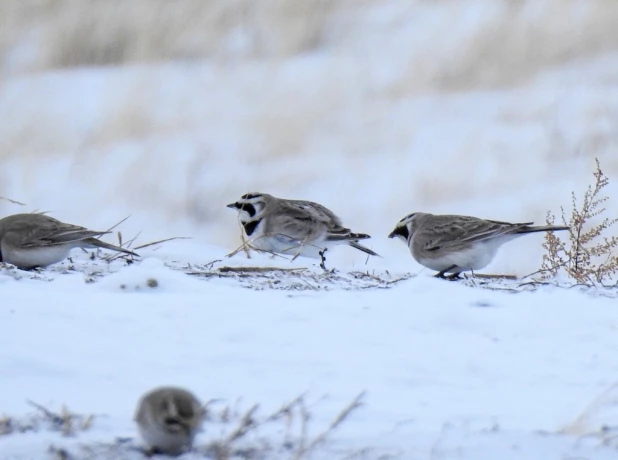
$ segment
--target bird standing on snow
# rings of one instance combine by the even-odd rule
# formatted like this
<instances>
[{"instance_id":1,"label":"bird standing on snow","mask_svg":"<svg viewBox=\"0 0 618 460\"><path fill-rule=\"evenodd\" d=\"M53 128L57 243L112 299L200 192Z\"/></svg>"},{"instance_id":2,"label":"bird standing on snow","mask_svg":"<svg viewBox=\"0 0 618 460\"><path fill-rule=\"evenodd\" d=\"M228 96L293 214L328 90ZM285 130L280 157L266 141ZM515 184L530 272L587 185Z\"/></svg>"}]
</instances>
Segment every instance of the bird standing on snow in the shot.
<instances>
[{"instance_id":1,"label":"bird standing on snow","mask_svg":"<svg viewBox=\"0 0 618 460\"><path fill-rule=\"evenodd\" d=\"M250 239L251 245L260 250L291 255L298 255L314 258L322 256L325 249L338 244L346 244L370 255L378 256L378 254L358 243L359 240L368 239L370 235L352 232L349 228L343 227L340 219L331 211L320 204L308 201L281 199L265 193L249 193L242 196L237 202L226 205L230 208L237 209L246 236Z\"/></svg>"},{"instance_id":2,"label":"bird standing on snow","mask_svg":"<svg viewBox=\"0 0 618 460\"><path fill-rule=\"evenodd\" d=\"M178 456L192 449L194 439L200 428L205 415L205 410L197 398L187 390L175 387L161 387L148 392L140 399L134 419L137 423L140 434L152 454L157 453Z\"/></svg>"},{"instance_id":3,"label":"bird standing on snow","mask_svg":"<svg viewBox=\"0 0 618 460\"><path fill-rule=\"evenodd\" d=\"M532 226L534 222L522 223L511 223L482 219L468 216L448 215L436 215L418 212L410 214L398 222L394 230L389 234L389 238L397 237L406 242L415 260L422 265L438 272L437 277L444 278L446 273L451 273L448 279L456 279L461 272L482 269L492 261L501 245L525 234L537 232L568 230L568 226Z\"/></svg>"},{"instance_id":4,"label":"bird standing on snow","mask_svg":"<svg viewBox=\"0 0 618 460\"><path fill-rule=\"evenodd\" d=\"M65 223L43 214L31 213L33 214L17 214L0 219L0 262L8 263L16 266L21 269L31 269L51 265L66 259L73 248L103 248L121 252L136 256L137 254L120 247L100 241L97 237L110 232L106 231L93 231L86 228Z\"/></svg>"}]
</instances>

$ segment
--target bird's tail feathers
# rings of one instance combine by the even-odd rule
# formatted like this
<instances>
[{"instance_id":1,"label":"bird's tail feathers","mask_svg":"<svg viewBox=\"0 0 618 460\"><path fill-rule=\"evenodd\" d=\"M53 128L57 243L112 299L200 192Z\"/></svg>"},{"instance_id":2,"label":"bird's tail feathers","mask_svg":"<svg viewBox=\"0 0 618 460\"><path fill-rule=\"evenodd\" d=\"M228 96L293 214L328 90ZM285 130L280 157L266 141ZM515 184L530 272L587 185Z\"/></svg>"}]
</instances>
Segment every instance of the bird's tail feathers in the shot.
<instances>
[{"instance_id":1,"label":"bird's tail feathers","mask_svg":"<svg viewBox=\"0 0 618 460\"><path fill-rule=\"evenodd\" d=\"M518 229L517 233L531 233L538 232L555 231L559 231L570 230L570 227L566 226L560 226L546 225L544 226L533 226L523 227Z\"/></svg>"},{"instance_id":2,"label":"bird's tail feathers","mask_svg":"<svg viewBox=\"0 0 618 460\"><path fill-rule=\"evenodd\" d=\"M359 240L368 239L372 237L367 234L358 233L344 232L346 233L329 233L327 237L327 241L343 241L350 240L355 241Z\"/></svg>"},{"instance_id":3,"label":"bird's tail feathers","mask_svg":"<svg viewBox=\"0 0 618 460\"><path fill-rule=\"evenodd\" d=\"M348 244L353 247L363 252L373 256L381 257L380 255L373 251L368 248L365 247L355 241L350 241Z\"/></svg>"}]
</instances>

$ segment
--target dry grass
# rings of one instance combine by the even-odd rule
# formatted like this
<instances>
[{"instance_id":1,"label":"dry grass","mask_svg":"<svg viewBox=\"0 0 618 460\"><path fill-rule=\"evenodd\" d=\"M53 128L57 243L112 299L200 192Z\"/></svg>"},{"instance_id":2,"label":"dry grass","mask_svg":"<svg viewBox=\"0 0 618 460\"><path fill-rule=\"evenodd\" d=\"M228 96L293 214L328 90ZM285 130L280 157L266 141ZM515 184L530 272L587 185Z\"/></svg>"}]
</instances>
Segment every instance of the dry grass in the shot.
<instances>
[{"instance_id":1,"label":"dry grass","mask_svg":"<svg viewBox=\"0 0 618 460\"><path fill-rule=\"evenodd\" d=\"M0 200L6 201L10 203L18 205L25 206L25 203L20 202L9 198L3 197L0 196Z\"/></svg>"},{"instance_id":2,"label":"dry grass","mask_svg":"<svg viewBox=\"0 0 618 460\"><path fill-rule=\"evenodd\" d=\"M443 69L435 77L437 87L458 90L475 86L490 87L519 84L543 70L580 58L588 58L607 51L618 49L618 30L615 26L618 21L618 3L599 0L585 2L570 0L502 1L500 10L474 32L455 58L451 70Z\"/></svg>"},{"instance_id":3,"label":"dry grass","mask_svg":"<svg viewBox=\"0 0 618 460\"><path fill-rule=\"evenodd\" d=\"M218 260L202 266L194 265L187 265L181 269L185 273L198 278L211 279L225 278L234 280L244 287L254 290L261 290L270 289L292 291L318 291L338 289L349 290L382 289L389 289L400 283L414 277L410 273L394 275L389 272L361 271L342 272L335 270L323 270L319 272L306 268L292 268L245 266L234 267L224 266L217 266Z\"/></svg>"},{"instance_id":4,"label":"dry grass","mask_svg":"<svg viewBox=\"0 0 618 460\"><path fill-rule=\"evenodd\" d=\"M618 424L610 422L609 424L601 422L604 419L615 420L615 416L612 416L618 403L617 391L618 389L618 384L613 384L594 399L584 409L580 415L570 423L561 429L558 433L583 438L593 438L598 439L601 445L614 447L618 448ZM604 411L608 413L604 417Z\"/></svg>"},{"instance_id":5,"label":"dry grass","mask_svg":"<svg viewBox=\"0 0 618 460\"><path fill-rule=\"evenodd\" d=\"M260 415L260 407L257 403L246 410L239 409L238 404L222 404L218 401L211 401L206 404L205 434L209 439L205 442L194 444L195 457L210 460L230 460L234 459L257 460L268 458L284 458L292 460L306 460L323 447L333 436L336 430L342 426L361 405L365 393L361 393L340 410L329 423L320 430L313 430L313 415L308 408L305 395L301 395L267 415ZM136 441L129 438L122 438L110 443L88 443L71 449L50 447L48 452L58 460L72 459L76 460L122 458L145 458L143 450Z\"/></svg>"},{"instance_id":6,"label":"dry grass","mask_svg":"<svg viewBox=\"0 0 618 460\"><path fill-rule=\"evenodd\" d=\"M265 458L265 454L286 452L289 460L301 460L310 458L311 454L324 444L333 434L362 404L364 393L361 393L342 409L326 427L313 436L309 435L309 427L312 416L307 407L306 395L300 395L271 414L264 416L259 416L259 405L255 404L245 411L238 414L237 409L229 405L215 411L209 409L207 422L231 424L233 425L221 438L210 441L205 447L199 447L195 450L205 453L206 457L213 460L229 460L235 458L242 458L248 460ZM277 436L265 435L264 431L269 431L274 426L278 426Z\"/></svg>"},{"instance_id":7,"label":"dry grass","mask_svg":"<svg viewBox=\"0 0 618 460\"><path fill-rule=\"evenodd\" d=\"M0 36L0 50L5 54L13 49L34 44L42 47L31 61L21 64L34 69L110 65L168 60L220 59L282 57L311 50L319 46L323 37L329 15L338 3L334 0L307 0L300 2L285 0L176 0L28 0L6 0L0 3L0 17L4 18Z\"/></svg>"},{"instance_id":8,"label":"dry grass","mask_svg":"<svg viewBox=\"0 0 618 460\"><path fill-rule=\"evenodd\" d=\"M601 0L530 0L483 2L400 2L392 0L208 0L4 0L0 5L0 54L4 55L3 70L7 72L86 66L100 66L162 61L210 59L222 63L246 60L286 58L330 46L343 49L364 34L362 18L373 13L369 8L401 7L403 16L391 19L390 29L405 31L404 24L424 15L431 8L448 8L450 12L427 38L426 45L432 47L432 53L412 42L402 48L402 59L409 60L409 71L390 89L395 94L406 94L420 85L448 89L515 84L544 69L575 59L593 56L605 51L618 49L618 3ZM480 13L485 17L470 31L461 33L461 17ZM458 38L454 41L448 38L454 34Z\"/></svg>"},{"instance_id":9,"label":"dry grass","mask_svg":"<svg viewBox=\"0 0 618 460\"><path fill-rule=\"evenodd\" d=\"M547 232L543 246L546 251L540 272L541 279L545 280L554 278L560 273L564 271L568 277L574 279L577 283L591 286L610 281L615 281L618 274L618 236L612 234L612 227L618 222L618 218L604 216L606 203L610 198L602 195L603 190L609 185L609 180L603 172L597 158L594 176L595 180L593 185L588 187L582 199L578 200L573 191L572 198L572 205L571 214L568 219L565 210L561 208L561 220L563 224L570 227L568 243L552 232ZM552 226L555 222L556 217L548 211L547 224Z\"/></svg>"},{"instance_id":10,"label":"dry grass","mask_svg":"<svg viewBox=\"0 0 618 460\"><path fill-rule=\"evenodd\" d=\"M28 403L36 409L35 413L28 416L19 418L7 416L0 417L0 436L18 433L33 432L37 432L43 429L56 432L60 432L65 437L73 436L80 432L88 430L91 426L95 418L94 415L82 415L71 412L66 406L62 406L60 412L56 413L41 405L28 400Z\"/></svg>"}]
</instances>

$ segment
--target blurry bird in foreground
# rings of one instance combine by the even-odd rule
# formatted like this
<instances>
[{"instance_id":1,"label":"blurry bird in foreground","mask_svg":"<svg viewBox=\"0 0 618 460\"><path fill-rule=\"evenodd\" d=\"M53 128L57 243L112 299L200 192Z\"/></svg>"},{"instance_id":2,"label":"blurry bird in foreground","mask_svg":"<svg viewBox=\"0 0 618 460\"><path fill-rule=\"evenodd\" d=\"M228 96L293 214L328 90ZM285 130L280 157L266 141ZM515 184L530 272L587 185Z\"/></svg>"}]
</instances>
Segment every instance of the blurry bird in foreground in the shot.
<instances>
[{"instance_id":1,"label":"blurry bird in foreground","mask_svg":"<svg viewBox=\"0 0 618 460\"><path fill-rule=\"evenodd\" d=\"M199 400L190 392L182 388L165 386L157 388L145 394L140 400L134 418L142 438L147 445L150 452L176 456L192 450L194 439L200 428L205 415L205 411Z\"/></svg>"}]
</instances>

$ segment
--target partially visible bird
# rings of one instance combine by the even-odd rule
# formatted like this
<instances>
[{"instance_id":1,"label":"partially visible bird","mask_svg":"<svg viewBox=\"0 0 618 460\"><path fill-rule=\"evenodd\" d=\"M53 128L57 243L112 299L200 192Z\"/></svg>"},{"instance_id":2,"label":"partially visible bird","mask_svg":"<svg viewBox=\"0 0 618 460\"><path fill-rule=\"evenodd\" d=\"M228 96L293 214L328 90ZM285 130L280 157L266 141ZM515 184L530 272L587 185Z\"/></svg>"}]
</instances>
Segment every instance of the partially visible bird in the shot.
<instances>
[{"instance_id":1,"label":"partially visible bird","mask_svg":"<svg viewBox=\"0 0 618 460\"><path fill-rule=\"evenodd\" d=\"M358 240L369 239L370 235L359 233L353 233L350 229L343 226L341 220L332 211L317 203L309 201L281 199L265 193L247 193L237 201L226 206L238 210L244 233L249 239L252 246L260 250L283 254L316 258L321 257L326 249L336 245L346 244L374 257L380 255L360 244Z\"/></svg>"},{"instance_id":2,"label":"partially visible bird","mask_svg":"<svg viewBox=\"0 0 618 460\"><path fill-rule=\"evenodd\" d=\"M16 214L0 219L0 261L14 265L21 269L31 269L51 265L66 259L73 248L102 248L137 256L134 252L102 241L94 237L96 237L109 233L108 231L93 231L86 228L65 223L43 214L34 213L30 214Z\"/></svg>"},{"instance_id":3,"label":"partially visible bird","mask_svg":"<svg viewBox=\"0 0 618 460\"><path fill-rule=\"evenodd\" d=\"M154 389L143 395L138 404L134 419L137 424L141 437L147 446L150 454L180 455L192 449L194 440L201 427L205 415L205 411L199 400L191 392L179 387L166 386Z\"/></svg>"},{"instance_id":4,"label":"partially visible bird","mask_svg":"<svg viewBox=\"0 0 618 460\"><path fill-rule=\"evenodd\" d=\"M389 238L397 237L406 242L415 260L420 264L438 272L436 276L444 278L447 273L451 273L450 278L457 278L461 272L482 269L492 261L501 245L525 234L539 232L569 230L568 226L532 226L534 222L520 223L511 223L457 215L435 215L427 213L416 212L408 215L399 221L393 231L389 234Z\"/></svg>"}]
</instances>

